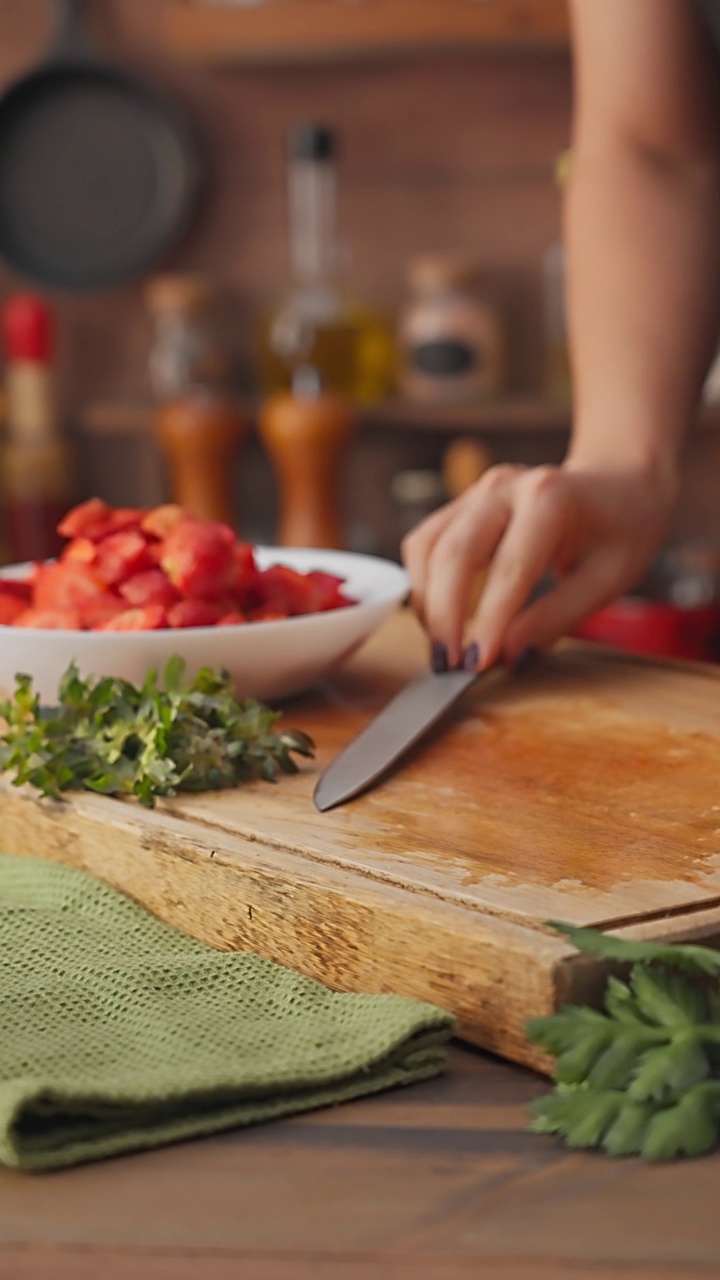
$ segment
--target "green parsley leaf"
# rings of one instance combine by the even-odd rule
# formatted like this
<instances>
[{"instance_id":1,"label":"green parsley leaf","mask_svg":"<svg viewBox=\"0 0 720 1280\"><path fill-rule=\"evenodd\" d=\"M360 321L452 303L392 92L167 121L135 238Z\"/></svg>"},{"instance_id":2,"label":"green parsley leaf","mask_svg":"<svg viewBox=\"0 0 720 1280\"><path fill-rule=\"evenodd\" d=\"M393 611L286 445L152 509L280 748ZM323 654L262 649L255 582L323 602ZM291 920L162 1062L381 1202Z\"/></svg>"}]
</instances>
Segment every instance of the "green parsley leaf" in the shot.
<instances>
[{"instance_id":1,"label":"green parsley leaf","mask_svg":"<svg viewBox=\"0 0 720 1280\"><path fill-rule=\"evenodd\" d=\"M584 952L609 961L632 965L628 982L611 975L606 982L604 1010L568 1005L549 1017L531 1020L527 1027L530 1038L556 1057L554 1091L532 1104L534 1131L559 1135L571 1147L600 1147L613 1157L637 1155L652 1161L700 1155L714 1148L720 1139L720 953L702 946L644 943L617 939L588 928L553 925Z\"/></svg>"}]
</instances>

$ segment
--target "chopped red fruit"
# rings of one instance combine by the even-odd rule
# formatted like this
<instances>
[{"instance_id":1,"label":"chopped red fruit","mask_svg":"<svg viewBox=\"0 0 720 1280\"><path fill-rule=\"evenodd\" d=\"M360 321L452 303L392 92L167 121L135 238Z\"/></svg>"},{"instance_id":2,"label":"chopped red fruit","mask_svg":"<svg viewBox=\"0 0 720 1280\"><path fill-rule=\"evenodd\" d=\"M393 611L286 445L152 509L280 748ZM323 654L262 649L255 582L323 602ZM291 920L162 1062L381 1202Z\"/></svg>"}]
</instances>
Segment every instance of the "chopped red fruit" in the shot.
<instances>
[{"instance_id":1,"label":"chopped red fruit","mask_svg":"<svg viewBox=\"0 0 720 1280\"><path fill-rule=\"evenodd\" d=\"M239 611L235 610L221 616L216 623L217 626L228 626L245 624L248 620L246 616Z\"/></svg>"},{"instance_id":2,"label":"chopped red fruit","mask_svg":"<svg viewBox=\"0 0 720 1280\"><path fill-rule=\"evenodd\" d=\"M163 539L177 523L188 518L188 514L183 508L176 504L164 504L150 510L143 518L140 526L143 532L156 538Z\"/></svg>"},{"instance_id":3,"label":"chopped red fruit","mask_svg":"<svg viewBox=\"0 0 720 1280\"><path fill-rule=\"evenodd\" d=\"M73 561L91 565L96 561L98 552L96 543L89 538L83 536L74 539L64 550L62 554L62 561Z\"/></svg>"},{"instance_id":4,"label":"chopped red fruit","mask_svg":"<svg viewBox=\"0 0 720 1280\"><path fill-rule=\"evenodd\" d=\"M95 568L98 575L107 585L115 585L151 566L152 560L148 553L148 544L144 536L136 530L130 530L113 534L103 539L98 546Z\"/></svg>"},{"instance_id":5,"label":"chopped red fruit","mask_svg":"<svg viewBox=\"0 0 720 1280\"><path fill-rule=\"evenodd\" d=\"M139 527L145 515L144 509L128 508L112 508L100 499L94 498L72 509L58 525L58 533L67 538L85 537L93 541L98 541L112 534Z\"/></svg>"},{"instance_id":6,"label":"chopped red fruit","mask_svg":"<svg viewBox=\"0 0 720 1280\"><path fill-rule=\"evenodd\" d=\"M260 571L252 544L238 540L232 529L219 521L199 519L173 502L151 508L114 508L97 497L73 507L57 527L69 541L58 560L35 563L24 579L0 578L0 624L95 630L127 630L241 625L248 622L280 621L288 617L340 608L356 602L343 593L343 579L320 570L303 573L281 563Z\"/></svg>"},{"instance_id":7,"label":"chopped red fruit","mask_svg":"<svg viewBox=\"0 0 720 1280\"><path fill-rule=\"evenodd\" d=\"M231 528L219 522L187 519L176 523L164 540L160 563L170 580L184 596L209 599L227 594L232 589L237 570L235 556L236 537Z\"/></svg>"},{"instance_id":8,"label":"chopped red fruit","mask_svg":"<svg viewBox=\"0 0 720 1280\"><path fill-rule=\"evenodd\" d=\"M312 598L312 585L308 580L307 576L285 565L276 564L259 573L255 586L255 594L259 608L264 608L285 616L302 614L313 611Z\"/></svg>"},{"instance_id":9,"label":"chopped red fruit","mask_svg":"<svg viewBox=\"0 0 720 1280\"><path fill-rule=\"evenodd\" d=\"M342 592L344 579L319 570L312 570L305 575L310 585L308 594L313 607L311 611L327 611L353 604L355 602Z\"/></svg>"},{"instance_id":10,"label":"chopped red fruit","mask_svg":"<svg viewBox=\"0 0 720 1280\"><path fill-rule=\"evenodd\" d=\"M26 628L77 630L82 629L81 621L79 613L73 610L29 608L25 610L14 619L14 626Z\"/></svg>"},{"instance_id":11,"label":"chopped red fruit","mask_svg":"<svg viewBox=\"0 0 720 1280\"><path fill-rule=\"evenodd\" d=\"M22 613L27 611L27 607L26 602L16 596L8 594L6 595L0 595L0 625L12 625Z\"/></svg>"},{"instance_id":12,"label":"chopped red fruit","mask_svg":"<svg viewBox=\"0 0 720 1280\"><path fill-rule=\"evenodd\" d=\"M210 601L199 599L184 599L170 607L167 613L168 626L179 628L212 626L216 624L220 615L220 611L217 606Z\"/></svg>"},{"instance_id":13,"label":"chopped red fruit","mask_svg":"<svg viewBox=\"0 0 720 1280\"><path fill-rule=\"evenodd\" d=\"M28 603L32 600L33 584L30 578L21 579L7 578L0 578L0 596L8 596L17 598Z\"/></svg>"},{"instance_id":14,"label":"chopped red fruit","mask_svg":"<svg viewBox=\"0 0 720 1280\"><path fill-rule=\"evenodd\" d=\"M79 562L61 561L56 563L48 563L39 567L35 575L33 604L37 609L75 609L91 599L108 594L106 585L91 568Z\"/></svg>"},{"instance_id":15,"label":"chopped red fruit","mask_svg":"<svg viewBox=\"0 0 720 1280\"><path fill-rule=\"evenodd\" d=\"M126 610L127 606L123 600L113 594L109 594L91 598L78 606L78 612L80 616L82 626L86 629L92 630L97 629Z\"/></svg>"},{"instance_id":16,"label":"chopped red fruit","mask_svg":"<svg viewBox=\"0 0 720 1280\"><path fill-rule=\"evenodd\" d=\"M143 607L124 610L97 628L102 631L142 631L160 629L167 627L167 620L164 608L159 605L148 605Z\"/></svg>"},{"instance_id":17,"label":"chopped red fruit","mask_svg":"<svg viewBox=\"0 0 720 1280\"><path fill-rule=\"evenodd\" d=\"M89 530L99 525L109 517L112 510L107 503L97 498L93 498L72 508L64 517L57 526L57 531L62 537L73 538L89 536Z\"/></svg>"},{"instance_id":18,"label":"chopped red fruit","mask_svg":"<svg viewBox=\"0 0 720 1280\"><path fill-rule=\"evenodd\" d=\"M141 606L151 604L157 604L168 607L178 601L179 595L176 589L170 582L163 570L159 568L153 568L135 574L118 585L118 591L125 601L132 606Z\"/></svg>"}]
</instances>

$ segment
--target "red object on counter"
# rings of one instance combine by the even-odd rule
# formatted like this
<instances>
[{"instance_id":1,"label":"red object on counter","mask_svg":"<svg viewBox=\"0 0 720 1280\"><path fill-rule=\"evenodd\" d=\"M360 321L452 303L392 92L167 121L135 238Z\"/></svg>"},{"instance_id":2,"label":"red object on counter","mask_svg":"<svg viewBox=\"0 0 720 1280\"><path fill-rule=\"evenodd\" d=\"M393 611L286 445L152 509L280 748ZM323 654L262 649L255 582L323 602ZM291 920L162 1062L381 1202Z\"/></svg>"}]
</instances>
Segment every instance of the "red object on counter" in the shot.
<instances>
[{"instance_id":1,"label":"red object on counter","mask_svg":"<svg viewBox=\"0 0 720 1280\"><path fill-rule=\"evenodd\" d=\"M24 293L9 297L2 310L1 328L7 366L6 440L3 445L1 465L4 496L4 529L8 555L12 561L43 559L59 554L62 543L57 532L58 521L67 509L70 492L71 457L59 427L53 372L54 320L52 309L41 297Z\"/></svg>"},{"instance_id":2,"label":"red object on counter","mask_svg":"<svg viewBox=\"0 0 720 1280\"><path fill-rule=\"evenodd\" d=\"M572 632L575 637L614 646L627 651L652 656L715 662L720 661L720 606L716 604L692 608L681 608L667 602L636 597L622 597L589 617Z\"/></svg>"},{"instance_id":3,"label":"red object on counter","mask_svg":"<svg viewBox=\"0 0 720 1280\"><path fill-rule=\"evenodd\" d=\"M54 349L54 323L51 309L42 299L32 294L18 294L10 298L4 308L2 319L3 341L8 362L28 361L43 364L50 364Z\"/></svg>"}]
</instances>

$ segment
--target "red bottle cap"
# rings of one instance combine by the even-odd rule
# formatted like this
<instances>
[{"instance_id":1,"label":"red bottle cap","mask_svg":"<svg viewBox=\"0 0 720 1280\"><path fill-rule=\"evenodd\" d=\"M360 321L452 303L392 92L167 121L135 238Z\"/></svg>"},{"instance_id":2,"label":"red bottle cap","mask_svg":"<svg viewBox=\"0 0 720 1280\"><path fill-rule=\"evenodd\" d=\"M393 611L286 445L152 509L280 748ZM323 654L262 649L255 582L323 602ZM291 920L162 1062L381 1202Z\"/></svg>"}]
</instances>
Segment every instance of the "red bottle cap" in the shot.
<instances>
[{"instance_id":1,"label":"red bottle cap","mask_svg":"<svg viewBox=\"0 0 720 1280\"><path fill-rule=\"evenodd\" d=\"M7 361L32 361L45 364L51 362L54 334L53 314L51 308L43 299L31 294L17 294L8 299L2 311L2 331Z\"/></svg>"}]
</instances>

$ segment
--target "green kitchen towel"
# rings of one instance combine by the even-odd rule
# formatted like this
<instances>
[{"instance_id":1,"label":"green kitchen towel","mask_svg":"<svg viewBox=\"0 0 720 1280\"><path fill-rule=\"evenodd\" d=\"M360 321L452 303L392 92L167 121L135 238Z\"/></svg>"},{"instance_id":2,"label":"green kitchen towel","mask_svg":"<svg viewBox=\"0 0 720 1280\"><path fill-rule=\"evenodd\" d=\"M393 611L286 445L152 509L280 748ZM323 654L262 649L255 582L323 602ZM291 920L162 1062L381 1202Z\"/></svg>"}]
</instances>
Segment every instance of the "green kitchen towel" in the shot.
<instances>
[{"instance_id":1,"label":"green kitchen towel","mask_svg":"<svg viewBox=\"0 0 720 1280\"><path fill-rule=\"evenodd\" d=\"M27 1170L49 1170L329 1105L437 1075L446 1063L442 1045L453 1032L453 1017L432 1005L392 995L339 994L291 970L250 953L221 953L167 926L136 903L86 873L45 862L0 854L0 1163Z\"/></svg>"}]
</instances>

